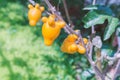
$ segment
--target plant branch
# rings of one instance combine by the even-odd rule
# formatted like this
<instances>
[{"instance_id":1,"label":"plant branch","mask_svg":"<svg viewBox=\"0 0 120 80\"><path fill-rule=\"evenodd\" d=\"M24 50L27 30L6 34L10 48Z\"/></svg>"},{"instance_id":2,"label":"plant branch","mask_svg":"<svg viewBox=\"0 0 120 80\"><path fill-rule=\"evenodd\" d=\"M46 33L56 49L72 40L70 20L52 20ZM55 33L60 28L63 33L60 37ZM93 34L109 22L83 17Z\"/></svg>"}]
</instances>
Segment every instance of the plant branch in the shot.
<instances>
[{"instance_id":1,"label":"plant branch","mask_svg":"<svg viewBox=\"0 0 120 80\"><path fill-rule=\"evenodd\" d=\"M95 70L97 73L96 74L96 78L100 79L101 78L103 80L104 80L105 77L104 76L102 73L101 60L99 60L97 59L101 58L101 49L97 47L94 45L96 49L95 51L96 55L96 60L97 58L96 63L96 65L95 63L97 70L98 68L99 73L98 75L98 72ZM94 36L95 38L95 31L94 24L91 29L92 34L91 35L91 41L94 43L92 40ZM96 1L97 0L93 0L92 5L95 5ZM97 42L99 42L98 40ZM97 44L96 43L96 45L97 45ZM92 55L91 56L92 58ZM101 73L101 74L100 75L100 73Z\"/></svg>"},{"instance_id":2,"label":"plant branch","mask_svg":"<svg viewBox=\"0 0 120 80\"><path fill-rule=\"evenodd\" d=\"M98 68L95 64L95 63L92 59L93 47L93 45L91 41L89 39L89 41L85 48L86 48L87 52L86 50L86 56L90 64L95 72L96 77L97 79L101 79L104 80L105 77Z\"/></svg>"},{"instance_id":3,"label":"plant branch","mask_svg":"<svg viewBox=\"0 0 120 80\"><path fill-rule=\"evenodd\" d=\"M92 52L93 45L91 43L90 48L86 53L86 56L93 69L95 72L96 78L99 79L104 80L104 76L95 64L96 63L92 60L92 56L89 55L93 53Z\"/></svg>"},{"instance_id":4,"label":"plant branch","mask_svg":"<svg viewBox=\"0 0 120 80\"><path fill-rule=\"evenodd\" d=\"M27 0L33 5L37 4L32 0Z\"/></svg>"},{"instance_id":5,"label":"plant branch","mask_svg":"<svg viewBox=\"0 0 120 80\"><path fill-rule=\"evenodd\" d=\"M119 74L120 76L120 73L118 71L119 71L120 65L120 60L118 60L114 73L113 78L112 80L116 80L115 79ZM118 74L116 73L118 72Z\"/></svg>"},{"instance_id":6,"label":"plant branch","mask_svg":"<svg viewBox=\"0 0 120 80\"><path fill-rule=\"evenodd\" d=\"M68 21L72 28L73 28L73 24L70 18L68 11L67 4L66 5L66 0L62 0L64 7L67 19L68 19Z\"/></svg>"},{"instance_id":7,"label":"plant branch","mask_svg":"<svg viewBox=\"0 0 120 80\"><path fill-rule=\"evenodd\" d=\"M93 35L95 33L95 29L93 25L91 29L92 33ZM97 0L93 0L92 5L95 5L96 1Z\"/></svg>"},{"instance_id":8,"label":"plant branch","mask_svg":"<svg viewBox=\"0 0 120 80\"><path fill-rule=\"evenodd\" d=\"M120 59L120 52L118 53L114 53L116 54L112 57L108 56L109 55L104 56L104 59L106 59L110 61L115 61L119 59Z\"/></svg>"}]
</instances>

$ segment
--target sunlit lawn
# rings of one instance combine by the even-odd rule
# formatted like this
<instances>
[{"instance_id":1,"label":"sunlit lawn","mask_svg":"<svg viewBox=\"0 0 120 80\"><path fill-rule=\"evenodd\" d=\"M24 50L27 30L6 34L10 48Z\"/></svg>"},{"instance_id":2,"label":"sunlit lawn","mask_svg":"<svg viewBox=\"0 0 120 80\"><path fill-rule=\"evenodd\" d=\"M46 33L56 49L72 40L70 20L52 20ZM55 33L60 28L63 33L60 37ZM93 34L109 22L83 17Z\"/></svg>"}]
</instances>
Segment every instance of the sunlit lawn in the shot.
<instances>
[{"instance_id":1,"label":"sunlit lawn","mask_svg":"<svg viewBox=\"0 0 120 80\"><path fill-rule=\"evenodd\" d=\"M63 53L62 52L61 54L60 49L57 43L55 43L50 47L46 47L44 44L42 36L40 35L39 36L36 34L37 28L33 27L33 28L28 25L23 25L25 24L25 20L24 19L23 14L26 15L25 10L27 13L27 10L26 9L22 10L23 8L24 7L19 4L15 3L7 3L5 6L1 7L0 12L0 80L73 80L73 78L71 74L74 74L72 73L68 74L67 69L69 69L68 66L62 64L66 64L69 65L64 59L63 55L65 54ZM27 24L29 23L27 22L26 22ZM38 29L40 29L39 27ZM41 34L41 30L40 33ZM39 33L38 31L37 33ZM72 71L71 69L70 71ZM67 63L64 63L65 62Z\"/></svg>"}]
</instances>

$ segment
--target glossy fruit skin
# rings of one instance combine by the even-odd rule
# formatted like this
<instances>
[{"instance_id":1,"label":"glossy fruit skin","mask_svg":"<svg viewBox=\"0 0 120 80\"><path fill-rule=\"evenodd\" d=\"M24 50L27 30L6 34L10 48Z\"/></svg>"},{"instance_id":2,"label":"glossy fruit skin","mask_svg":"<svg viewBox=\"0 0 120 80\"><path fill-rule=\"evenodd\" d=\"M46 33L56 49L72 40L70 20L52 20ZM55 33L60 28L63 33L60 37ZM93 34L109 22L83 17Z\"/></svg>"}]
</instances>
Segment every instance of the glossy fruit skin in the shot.
<instances>
[{"instance_id":1,"label":"glossy fruit skin","mask_svg":"<svg viewBox=\"0 0 120 80\"><path fill-rule=\"evenodd\" d=\"M86 50L82 45L78 45L78 51L77 49L78 53L83 54L85 54Z\"/></svg>"},{"instance_id":2,"label":"glossy fruit skin","mask_svg":"<svg viewBox=\"0 0 120 80\"><path fill-rule=\"evenodd\" d=\"M70 34L69 36L68 34L67 40L70 42L75 42L78 38L79 37L74 34Z\"/></svg>"},{"instance_id":3,"label":"glossy fruit skin","mask_svg":"<svg viewBox=\"0 0 120 80\"><path fill-rule=\"evenodd\" d=\"M61 51L69 54L73 54L76 53L78 48L76 43L75 42L78 37L76 35L72 34L68 35L68 36L63 42L62 46L61 47Z\"/></svg>"},{"instance_id":4,"label":"glossy fruit skin","mask_svg":"<svg viewBox=\"0 0 120 80\"><path fill-rule=\"evenodd\" d=\"M68 51L74 53L76 52L78 48L76 44L74 43L73 43L68 47Z\"/></svg>"},{"instance_id":5,"label":"glossy fruit skin","mask_svg":"<svg viewBox=\"0 0 120 80\"><path fill-rule=\"evenodd\" d=\"M42 20L44 23L42 27L42 33L44 40L44 44L48 46L52 45L55 39L59 36L61 29L61 28L65 26L65 23L61 21L55 21L55 16L54 15L50 15L47 19L47 17L43 17ZM61 23L62 23L62 24L61 25Z\"/></svg>"},{"instance_id":6,"label":"glossy fruit skin","mask_svg":"<svg viewBox=\"0 0 120 80\"><path fill-rule=\"evenodd\" d=\"M38 4L35 5L35 7L30 4L29 3L28 8L29 8L28 15L29 24L32 26L35 26L41 17L42 12L44 11L44 7L40 7L40 5Z\"/></svg>"},{"instance_id":7,"label":"glossy fruit skin","mask_svg":"<svg viewBox=\"0 0 120 80\"><path fill-rule=\"evenodd\" d=\"M88 43L88 39L87 38L83 38L83 41L85 45Z\"/></svg>"},{"instance_id":8,"label":"glossy fruit skin","mask_svg":"<svg viewBox=\"0 0 120 80\"><path fill-rule=\"evenodd\" d=\"M44 38L44 41L45 45L49 46L52 45L53 41L59 36L60 32L61 29L58 27L52 27L47 23L45 24L43 24L42 29L42 34Z\"/></svg>"}]
</instances>

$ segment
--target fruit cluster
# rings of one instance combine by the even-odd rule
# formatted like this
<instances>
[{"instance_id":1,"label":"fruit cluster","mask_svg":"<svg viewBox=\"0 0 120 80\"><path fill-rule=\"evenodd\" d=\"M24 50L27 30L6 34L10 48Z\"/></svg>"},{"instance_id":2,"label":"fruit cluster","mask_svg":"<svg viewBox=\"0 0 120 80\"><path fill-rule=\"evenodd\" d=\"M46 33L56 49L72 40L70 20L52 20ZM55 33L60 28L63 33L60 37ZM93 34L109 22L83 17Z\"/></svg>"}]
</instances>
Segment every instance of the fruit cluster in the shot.
<instances>
[{"instance_id":1,"label":"fruit cluster","mask_svg":"<svg viewBox=\"0 0 120 80\"><path fill-rule=\"evenodd\" d=\"M78 38L75 34L72 34L68 35L68 36L63 42L62 46L61 47L61 51L66 53L73 54L77 52L81 53L79 54L84 54L86 51L85 47L83 46L81 42L77 44L76 41ZM87 44L88 40L85 38L83 38L84 43Z\"/></svg>"},{"instance_id":2,"label":"fruit cluster","mask_svg":"<svg viewBox=\"0 0 120 80\"><path fill-rule=\"evenodd\" d=\"M44 10L44 7L39 5L40 4L37 4L34 6L30 4L28 6L29 9L28 14L29 23L31 26L35 26L40 19L42 20L43 24L42 29L42 33L44 40L44 44L48 46L52 45L54 41L59 35L62 28L66 26L66 23L65 22L58 19L57 19L56 15L52 14L51 14L47 17L42 17L41 19L41 16ZM79 54L84 54L86 51L85 47L81 44L83 43L76 44L76 42L78 38L78 36L74 34L69 34L68 36L64 41L61 47L61 51L62 51L66 53L73 54L77 52L81 53ZM88 40L85 38L83 38L84 43L87 44Z\"/></svg>"}]
</instances>

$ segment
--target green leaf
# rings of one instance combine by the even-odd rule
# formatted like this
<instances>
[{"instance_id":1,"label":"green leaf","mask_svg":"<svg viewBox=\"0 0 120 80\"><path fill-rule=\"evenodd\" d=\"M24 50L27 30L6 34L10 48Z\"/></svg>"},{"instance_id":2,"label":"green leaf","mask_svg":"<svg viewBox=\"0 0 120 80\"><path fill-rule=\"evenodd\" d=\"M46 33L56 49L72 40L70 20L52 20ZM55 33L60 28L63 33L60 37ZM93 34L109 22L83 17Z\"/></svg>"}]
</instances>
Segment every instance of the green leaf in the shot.
<instances>
[{"instance_id":1,"label":"green leaf","mask_svg":"<svg viewBox=\"0 0 120 80\"><path fill-rule=\"evenodd\" d=\"M99 8L95 5L90 5L82 9L85 10L95 10Z\"/></svg>"},{"instance_id":2,"label":"green leaf","mask_svg":"<svg viewBox=\"0 0 120 80\"><path fill-rule=\"evenodd\" d=\"M100 15L94 11L89 11L85 17L84 17L82 21L83 21L85 25L84 24L84 28L88 28L94 25L99 24L103 24L105 20L106 20L108 16L106 15Z\"/></svg>"},{"instance_id":3,"label":"green leaf","mask_svg":"<svg viewBox=\"0 0 120 80\"><path fill-rule=\"evenodd\" d=\"M84 20L82 20L84 24L84 28L89 28L94 25L101 24L102 24L106 21L104 20L108 20L108 24L105 30L104 36L104 40L105 40L109 39L111 35L112 35L115 30L116 26L117 27L119 19L118 21L118 19L108 15L99 13L98 11L89 11L83 19Z\"/></svg>"},{"instance_id":4,"label":"green leaf","mask_svg":"<svg viewBox=\"0 0 120 80\"><path fill-rule=\"evenodd\" d=\"M113 14L112 10L110 8L103 5L98 5L97 7L99 8L95 11L99 12L99 14L103 14L107 15L112 16Z\"/></svg>"},{"instance_id":5,"label":"green leaf","mask_svg":"<svg viewBox=\"0 0 120 80\"><path fill-rule=\"evenodd\" d=\"M108 24L105 30L104 36L104 40L105 40L109 39L111 35L112 35L115 30L116 26L117 28L118 22L120 20L116 19L118 18L108 17Z\"/></svg>"},{"instance_id":6,"label":"green leaf","mask_svg":"<svg viewBox=\"0 0 120 80\"><path fill-rule=\"evenodd\" d=\"M82 9L85 10L93 10L103 14L110 15L112 16L113 13L111 9L110 8L103 5L89 5L84 8Z\"/></svg>"}]
</instances>

